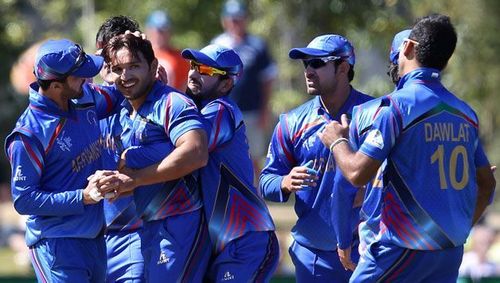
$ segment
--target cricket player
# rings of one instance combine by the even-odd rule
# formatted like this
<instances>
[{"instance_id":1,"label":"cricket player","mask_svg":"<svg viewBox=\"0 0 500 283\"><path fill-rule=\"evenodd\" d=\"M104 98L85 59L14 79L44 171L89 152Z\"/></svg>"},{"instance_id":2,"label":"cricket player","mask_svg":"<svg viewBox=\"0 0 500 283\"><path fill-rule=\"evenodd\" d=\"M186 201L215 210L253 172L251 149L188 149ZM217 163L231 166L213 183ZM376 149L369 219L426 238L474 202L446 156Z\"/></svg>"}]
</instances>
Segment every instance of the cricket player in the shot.
<instances>
[{"instance_id":1,"label":"cricket player","mask_svg":"<svg viewBox=\"0 0 500 283\"><path fill-rule=\"evenodd\" d=\"M359 212L359 207L353 208L353 199L337 204L344 206L338 210L341 215L332 215L332 193L335 181L335 162L328 149L321 142L317 135L329 121L340 119L341 114L350 115L353 107L373 98L354 89L350 84L354 74L355 55L353 46L347 39L339 35L328 34L316 37L304 48L292 48L288 56L293 59L301 59L305 69L304 73L308 95L314 96L311 100L291 111L281 115L272 137L265 167L260 176L260 187L265 198L277 202L286 202L293 192L295 196L295 210L299 220L292 229L293 243L289 250L294 265L297 282L347 282L352 272L345 269L340 262L337 248L350 252L352 247L352 260L357 262L357 241L356 230ZM340 237L342 246L338 247ZM335 226L343 231L336 231ZM344 185L351 186L347 181Z\"/></svg>"},{"instance_id":2,"label":"cricket player","mask_svg":"<svg viewBox=\"0 0 500 283\"><path fill-rule=\"evenodd\" d=\"M362 186L372 179L383 162L387 162L382 172L383 189L380 195L380 231L362 256L350 282L394 281L399 282L456 282L463 253L463 247L472 226L485 210L496 183L479 139L479 125L477 115L470 107L446 89L440 82L441 73L454 51L457 39L455 30L448 16L434 14L418 20L401 46L398 60L400 80L396 91L381 99L372 126L366 130L366 137L355 152L345 138L349 127L345 115L340 122L329 123L320 137L324 143L329 145L337 162L348 180L356 186Z\"/></svg>"},{"instance_id":3,"label":"cricket player","mask_svg":"<svg viewBox=\"0 0 500 283\"><path fill-rule=\"evenodd\" d=\"M208 282L225 282L231 280L235 282L269 282L273 273L277 266L279 257L279 249L274 225L266 205L257 190L253 185L254 173L246 135L246 129L242 114L235 102L228 96L243 68L241 58L231 49L217 45L209 45L200 50L188 49L182 50L182 56L190 61L191 66L187 82L187 94L194 98L202 108L201 112L209 126L209 158L207 166L201 169L201 186L205 212L207 216L210 237L212 244L213 255L207 275Z\"/></svg>"},{"instance_id":4,"label":"cricket player","mask_svg":"<svg viewBox=\"0 0 500 283\"><path fill-rule=\"evenodd\" d=\"M32 263L39 282L104 282L106 270L106 252L103 234L105 225L102 202L90 192L96 189L96 178L86 179L102 167L101 159L102 145L98 121L114 112L123 98L114 88L99 87L86 83L85 79L94 77L101 69L104 60L100 57L86 54L80 46L66 39L45 41L39 48L36 57L34 71L37 81L29 87L29 105L18 120L14 129L5 142L6 151L10 161L12 170L11 188L15 208L21 215L29 215L26 225L26 242L29 247Z\"/></svg>"},{"instance_id":5,"label":"cricket player","mask_svg":"<svg viewBox=\"0 0 500 283\"><path fill-rule=\"evenodd\" d=\"M142 228L142 219L137 215L135 203L132 194L115 200L111 202L106 199L104 201L104 212L106 223L106 228L105 235L107 255L107 269L106 282L145 282L144 275L144 262L141 250L141 245L140 232ZM119 108L116 114L99 121L100 126L104 143L103 162L103 169L114 170L118 169L118 164L120 157L124 150L120 137L123 130L119 121ZM139 26L137 22L131 18L124 16L115 16L106 20L100 27L96 35L96 47L100 55L106 43L113 37L120 34L124 34L127 30L132 32L139 31ZM106 84L112 85L114 82L114 75L105 63L100 73L101 77Z\"/></svg>"},{"instance_id":6,"label":"cricket player","mask_svg":"<svg viewBox=\"0 0 500 283\"><path fill-rule=\"evenodd\" d=\"M174 282L201 282L210 256L210 245L202 205L196 170L206 164L208 156L206 135L201 117L193 101L183 94L155 79L157 64L150 42L132 34L125 34L112 38L103 50L103 55L115 77L115 85L126 98L119 118L122 129L121 140L124 150L120 158L119 167L123 181L120 193L129 193L133 191L137 212L143 221L143 228L140 234L142 254L144 258L146 282L156 282L167 280Z\"/></svg>"}]
</instances>

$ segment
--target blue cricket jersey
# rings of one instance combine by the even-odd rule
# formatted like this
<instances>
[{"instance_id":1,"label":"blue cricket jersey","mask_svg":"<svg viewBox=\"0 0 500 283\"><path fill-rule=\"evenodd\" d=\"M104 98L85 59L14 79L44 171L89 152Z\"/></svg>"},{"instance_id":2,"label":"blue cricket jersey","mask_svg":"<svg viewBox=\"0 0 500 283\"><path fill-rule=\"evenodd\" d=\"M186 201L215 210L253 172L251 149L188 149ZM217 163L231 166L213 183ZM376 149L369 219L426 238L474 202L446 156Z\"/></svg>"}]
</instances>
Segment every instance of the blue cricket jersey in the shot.
<instances>
[{"instance_id":1,"label":"blue cricket jersey","mask_svg":"<svg viewBox=\"0 0 500 283\"><path fill-rule=\"evenodd\" d=\"M122 129L121 139L124 148L132 148L126 154L127 166L133 169L143 168L161 161L174 149L177 139L188 131L204 128L201 116L192 100L176 90L158 81L153 86L145 101L134 117L130 117L133 110L128 101L124 101L120 116L120 122ZM186 213L200 209L202 205L196 171L182 178L168 182L139 187L133 192L138 215L145 221L151 221L163 219L169 216Z\"/></svg>"},{"instance_id":2,"label":"blue cricket jersey","mask_svg":"<svg viewBox=\"0 0 500 283\"><path fill-rule=\"evenodd\" d=\"M94 238L104 229L103 204L83 205L83 189L88 185L87 177L102 167L101 155L102 151L102 142L100 138L99 120L114 112L123 98L113 87L100 87L87 83L83 85L83 98L69 101L69 108L67 112L61 110L56 103L38 92L38 85L35 83L30 86L29 95L29 105L17 122L15 128L6 140L5 147L11 164L12 172L11 185L14 207L20 214L29 215L26 225L26 240L28 247L36 244L40 239L68 237L73 238Z\"/></svg>"},{"instance_id":3,"label":"blue cricket jersey","mask_svg":"<svg viewBox=\"0 0 500 283\"><path fill-rule=\"evenodd\" d=\"M201 177L203 202L208 221L209 233L215 252L219 254L230 241L238 238L251 231L273 231L275 227L266 205L257 190L253 185L254 173L245 131L245 126L241 112L234 102L228 96L207 102L201 111L209 126L210 131L209 140L209 147L210 157L207 165L201 169Z\"/></svg>"},{"instance_id":4,"label":"blue cricket jersey","mask_svg":"<svg viewBox=\"0 0 500 283\"><path fill-rule=\"evenodd\" d=\"M351 88L351 93L335 117L331 117L323 107L319 95L295 109L280 116L280 120L274 131L270 145L266 163L260 177L260 187L265 198L272 201L281 202L286 202L290 194L284 194L281 190L281 184L283 177L289 173L293 167L302 166L310 161L314 161L314 167L319 173L316 188L302 190L295 193L295 211L298 217L297 223L292 229L292 235L296 241L305 246L328 251L337 250L337 235L332 221L332 217L342 218L347 217L352 220L347 228L351 236L357 224L358 210L352 208L352 203L340 203L344 208L336 210L345 213L341 215L332 215L332 195L335 177L335 161L328 148L323 145L317 134L322 131L325 125L334 119L339 121L341 114L347 114L350 118L353 106L360 104L373 98Z\"/></svg>"},{"instance_id":5,"label":"blue cricket jersey","mask_svg":"<svg viewBox=\"0 0 500 283\"><path fill-rule=\"evenodd\" d=\"M381 173L385 165L385 161L379 169L374 179L365 186L365 193L362 206L360 212L360 221L358 229L360 240L360 245L359 249L361 254L365 251L369 244L376 240L379 232L380 220L380 214L381 198L383 186ZM349 130L349 138L350 144L354 151L359 150L360 145L363 143L380 109L382 98L378 98L364 103L353 108L352 117Z\"/></svg>"},{"instance_id":6,"label":"blue cricket jersey","mask_svg":"<svg viewBox=\"0 0 500 283\"><path fill-rule=\"evenodd\" d=\"M471 228L477 193L476 168L489 165L479 140L478 127L478 119L475 113L467 104L456 97L441 84L439 71L428 68L419 68L405 75L398 84L397 91L381 99L377 116L360 147L360 151L375 159L386 162L382 175L384 188L381 197L380 231L378 236L381 241L389 242L405 248L421 250L430 250L443 249L460 246L465 242Z\"/></svg>"},{"instance_id":7,"label":"blue cricket jersey","mask_svg":"<svg viewBox=\"0 0 500 283\"><path fill-rule=\"evenodd\" d=\"M106 231L113 231L117 232L122 231L131 231L142 227L142 221L137 213L135 204L132 194L131 196L121 197L111 202L104 198L104 214L106 222ZM103 162L103 169L112 170L116 170L120 156L124 149L120 137L122 132L122 128L119 121L120 117L119 112L115 114L99 121L102 137L104 144L104 149L102 158Z\"/></svg>"}]
</instances>

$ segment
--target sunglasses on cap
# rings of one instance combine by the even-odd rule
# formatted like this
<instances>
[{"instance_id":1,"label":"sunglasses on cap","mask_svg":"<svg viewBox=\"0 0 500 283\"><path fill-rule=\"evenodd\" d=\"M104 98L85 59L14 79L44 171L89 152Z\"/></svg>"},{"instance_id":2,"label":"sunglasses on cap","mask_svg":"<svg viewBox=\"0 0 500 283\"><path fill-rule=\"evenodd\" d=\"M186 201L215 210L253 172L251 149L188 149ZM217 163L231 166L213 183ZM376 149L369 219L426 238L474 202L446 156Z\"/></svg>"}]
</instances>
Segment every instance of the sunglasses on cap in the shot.
<instances>
[{"instance_id":1,"label":"sunglasses on cap","mask_svg":"<svg viewBox=\"0 0 500 283\"><path fill-rule=\"evenodd\" d=\"M76 70L81 67L86 60L86 54L80 46L81 45L76 44L76 46L78 49L79 53L76 60L74 64L68 71L61 75L64 77L66 77L70 75Z\"/></svg>"},{"instance_id":2,"label":"sunglasses on cap","mask_svg":"<svg viewBox=\"0 0 500 283\"><path fill-rule=\"evenodd\" d=\"M190 61L191 69L194 70L195 70L202 75L214 76L217 75L224 75L228 74L228 72L215 68L205 65L199 63L194 61Z\"/></svg>"},{"instance_id":3,"label":"sunglasses on cap","mask_svg":"<svg viewBox=\"0 0 500 283\"><path fill-rule=\"evenodd\" d=\"M398 51L401 51L402 50L404 45L406 44L404 43L410 42L414 44L415 46L420 44L419 43L419 42L413 39L409 38L405 38L401 44L398 49Z\"/></svg>"},{"instance_id":4,"label":"sunglasses on cap","mask_svg":"<svg viewBox=\"0 0 500 283\"><path fill-rule=\"evenodd\" d=\"M309 66L314 69L317 69L323 67L329 62L341 59L343 57L335 56L329 56L327 57L314 58L312 59L302 60L303 62L304 68L306 68Z\"/></svg>"}]
</instances>

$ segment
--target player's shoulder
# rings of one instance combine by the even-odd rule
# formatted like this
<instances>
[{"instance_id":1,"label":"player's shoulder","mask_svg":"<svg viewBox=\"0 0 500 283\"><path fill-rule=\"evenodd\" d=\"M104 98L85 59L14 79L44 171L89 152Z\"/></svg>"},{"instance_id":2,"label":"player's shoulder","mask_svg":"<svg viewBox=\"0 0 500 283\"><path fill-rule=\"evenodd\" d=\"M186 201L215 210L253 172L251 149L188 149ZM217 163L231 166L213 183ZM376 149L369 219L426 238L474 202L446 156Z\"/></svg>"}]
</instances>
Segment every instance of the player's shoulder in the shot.
<instances>
[{"instance_id":1,"label":"player's shoulder","mask_svg":"<svg viewBox=\"0 0 500 283\"><path fill-rule=\"evenodd\" d=\"M181 103L186 103L190 105L194 106L195 104L191 98L184 93L168 85L161 82L157 81L154 86L152 90L148 95L147 99L158 104L162 104L168 101L168 103L172 103L176 104Z\"/></svg>"},{"instance_id":2,"label":"player's shoulder","mask_svg":"<svg viewBox=\"0 0 500 283\"><path fill-rule=\"evenodd\" d=\"M290 117L300 117L307 116L311 114L313 110L317 110L320 105L318 102L319 97L314 97L314 98L284 113L285 116Z\"/></svg>"},{"instance_id":3,"label":"player's shoulder","mask_svg":"<svg viewBox=\"0 0 500 283\"><path fill-rule=\"evenodd\" d=\"M306 102L287 112L280 115L279 120L280 126L285 128L291 133L295 132L299 130L306 124L312 122L318 118L318 111L320 107L319 97L314 97L314 98Z\"/></svg>"},{"instance_id":4,"label":"player's shoulder","mask_svg":"<svg viewBox=\"0 0 500 283\"><path fill-rule=\"evenodd\" d=\"M354 88L352 88L352 92L356 94L356 96L357 104L361 104L374 99L376 97L374 97L363 92Z\"/></svg>"}]
</instances>

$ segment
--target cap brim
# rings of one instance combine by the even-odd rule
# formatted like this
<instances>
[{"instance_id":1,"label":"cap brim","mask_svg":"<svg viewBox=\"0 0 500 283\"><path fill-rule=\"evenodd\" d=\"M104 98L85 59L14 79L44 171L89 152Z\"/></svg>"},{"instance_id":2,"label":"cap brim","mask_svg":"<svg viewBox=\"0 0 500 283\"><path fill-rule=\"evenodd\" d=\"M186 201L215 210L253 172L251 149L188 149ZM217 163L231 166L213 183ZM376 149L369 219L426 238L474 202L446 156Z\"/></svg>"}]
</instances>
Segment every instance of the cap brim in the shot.
<instances>
[{"instance_id":1,"label":"cap brim","mask_svg":"<svg viewBox=\"0 0 500 283\"><path fill-rule=\"evenodd\" d=\"M289 57L292 59L306 59L310 57L322 57L330 55L330 52L329 52L322 50L313 48L309 48L305 47L307 48L295 48L291 49L289 53Z\"/></svg>"},{"instance_id":2,"label":"cap brim","mask_svg":"<svg viewBox=\"0 0 500 283\"><path fill-rule=\"evenodd\" d=\"M86 59L84 63L76 70L72 73L70 75L78 77L89 78L96 76L100 71L103 65L104 59L103 57L94 55L86 54Z\"/></svg>"},{"instance_id":3,"label":"cap brim","mask_svg":"<svg viewBox=\"0 0 500 283\"><path fill-rule=\"evenodd\" d=\"M203 53L196 50L190 49L184 49L181 54L183 58L190 60L192 60L205 65L213 67L220 68L220 66L213 60L209 57Z\"/></svg>"}]
</instances>

